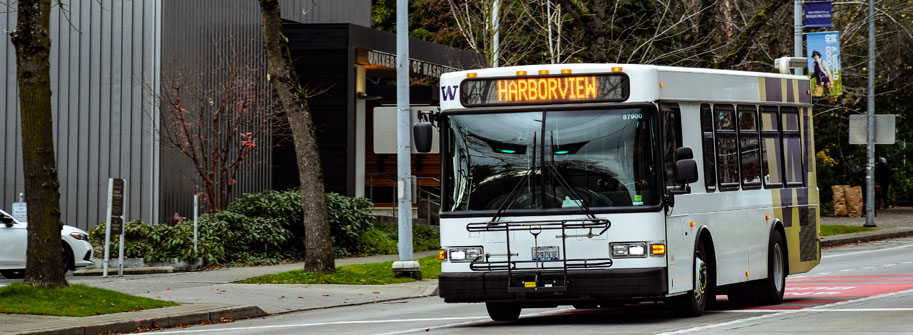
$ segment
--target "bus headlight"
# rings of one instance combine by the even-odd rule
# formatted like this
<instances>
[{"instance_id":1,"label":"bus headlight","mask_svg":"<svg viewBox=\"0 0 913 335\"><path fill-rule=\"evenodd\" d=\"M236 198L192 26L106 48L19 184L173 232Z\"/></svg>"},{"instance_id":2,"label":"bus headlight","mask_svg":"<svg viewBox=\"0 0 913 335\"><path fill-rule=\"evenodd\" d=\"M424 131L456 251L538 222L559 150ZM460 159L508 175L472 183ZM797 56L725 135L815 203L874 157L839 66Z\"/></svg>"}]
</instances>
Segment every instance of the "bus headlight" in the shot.
<instances>
[{"instance_id":1,"label":"bus headlight","mask_svg":"<svg viewBox=\"0 0 913 335\"><path fill-rule=\"evenodd\" d=\"M474 260L483 254L483 247L452 247L448 249L449 260L452 262L470 262Z\"/></svg>"},{"instance_id":2,"label":"bus headlight","mask_svg":"<svg viewBox=\"0 0 913 335\"><path fill-rule=\"evenodd\" d=\"M618 242L616 243L610 243L610 247L613 257L646 257L646 242Z\"/></svg>"}]
</instances>

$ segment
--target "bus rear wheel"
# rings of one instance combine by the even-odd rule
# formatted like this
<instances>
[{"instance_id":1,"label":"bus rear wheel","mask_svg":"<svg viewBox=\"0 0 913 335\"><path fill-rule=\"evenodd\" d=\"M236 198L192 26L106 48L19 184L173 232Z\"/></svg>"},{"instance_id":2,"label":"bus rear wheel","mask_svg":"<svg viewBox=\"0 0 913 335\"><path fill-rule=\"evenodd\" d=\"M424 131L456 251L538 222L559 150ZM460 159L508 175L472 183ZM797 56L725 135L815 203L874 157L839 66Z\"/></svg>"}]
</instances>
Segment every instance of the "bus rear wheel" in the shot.
<instances>
[{"instance_id":1,"label":"bus rear wheel","mask_svg":"<svg viewBox=\"0 0 913 335\"><path fill-rule=\"evenodd\" d=\"M785 280L788 273L786 255L786 248L783 236L779 231L775 231L770 237L768 259L768 278L757 283L757 299L761 304L774 305L782 303L785 290Z\"/></svg>"},{"instance_id":2,"label":"bus rear wheel","mask_svg":"<svg viewBox=\"0 0 913 335\"><path fill-rule=\"evenodd\" d=\"M512 321L517 320L520 314L522 308L520 304L516 303L506 303L486 302L486 307L489 315L492 320L497 321Z\"/></svg>"},{"instance_id":3,"label":"bus rear wheel","mask_svg":"<svg viewBox=\"0 0 913 335\"><path fill-rule=\"evenodd\" d=\"M712 259L706 254L704 243L700 242L695 250L693 263L694 269L694 288L685 294L674 298L672 302L676 314L685 317L694 317L702 315L708 303L710 292L713 292L713 282L710 275L714 265Z\"/></svg>"}]
</instances>

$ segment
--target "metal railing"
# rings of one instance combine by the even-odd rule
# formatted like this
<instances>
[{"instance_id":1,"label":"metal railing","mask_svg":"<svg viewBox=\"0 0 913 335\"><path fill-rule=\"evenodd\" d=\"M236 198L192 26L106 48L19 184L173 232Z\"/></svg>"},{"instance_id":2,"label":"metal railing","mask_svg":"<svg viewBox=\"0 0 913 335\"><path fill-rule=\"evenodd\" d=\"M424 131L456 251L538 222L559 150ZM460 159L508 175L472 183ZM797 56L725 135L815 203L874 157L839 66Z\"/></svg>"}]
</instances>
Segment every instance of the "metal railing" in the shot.
<instances>
[{"instance_id":1,"label":"metal railing","mask_svg":"<svg viewBox=\"0 0 913 335\"><path fill-rule=\"evenodd\" d=\"M416 198L416 203L425 203L419 206L424 211L419 211L418 218L423 219L427 219L429 223L434 223L439 217L438 212L441 204L440 191L440 180L432 177L416 177L415 180L416 185L414 195ZM389 186L393 211L391 217L398 217L398 210L397 177L386 174L367 174L366 177L367 196L373 203L377 203L375 196L375 188L377 184L381 184L385 187ZM432 186L417 187L423 181L431 181Z\"/></svg>"}]
</instances>

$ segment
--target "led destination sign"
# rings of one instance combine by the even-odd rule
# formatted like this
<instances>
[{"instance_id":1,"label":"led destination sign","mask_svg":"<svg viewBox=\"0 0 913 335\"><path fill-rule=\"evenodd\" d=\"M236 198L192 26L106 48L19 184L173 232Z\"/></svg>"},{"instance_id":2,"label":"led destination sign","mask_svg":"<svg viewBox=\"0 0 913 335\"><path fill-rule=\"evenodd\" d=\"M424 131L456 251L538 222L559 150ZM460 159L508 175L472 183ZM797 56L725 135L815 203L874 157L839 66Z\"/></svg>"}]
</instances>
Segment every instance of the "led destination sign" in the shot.
<instances>
[{"instance_id":1,"label":"led destination sign","mask_svg":"<svg viewBox=\"0 0 913 335\"><path fill-rule=\"evenodd\" d=\"M623 74L608 74L604 75L547 76L534 77L490 78L470 79L463 82L460 86L460 93L461 103L466 106L507 105L543 103L567 103L621 101L626 100L629 94L629 84L628 77Z\"/></svg>"}]
</instances>

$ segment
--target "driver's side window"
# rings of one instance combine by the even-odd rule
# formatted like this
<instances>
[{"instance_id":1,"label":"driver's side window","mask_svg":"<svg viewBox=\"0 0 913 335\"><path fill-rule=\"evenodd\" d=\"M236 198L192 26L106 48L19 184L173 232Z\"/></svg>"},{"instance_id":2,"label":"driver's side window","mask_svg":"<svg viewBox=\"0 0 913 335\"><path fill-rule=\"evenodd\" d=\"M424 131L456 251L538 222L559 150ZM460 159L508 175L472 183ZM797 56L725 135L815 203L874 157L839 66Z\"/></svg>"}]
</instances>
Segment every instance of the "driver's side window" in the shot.
<instances>
[{"instance_id":1,"label":"driver's side window","mask_svg":"<svg viewBox=\"0 0 913 335\"><path fill-rule=\"evenodd\" d=\"M660 105L660 115L662 122L662 148L663 162L665 174L665 187L667 190L674 189L680 189L682 185L674 181L673 169L675 165L675 153L676 149L682 146L681 121L681 115L679 105L672 103L664 103Z\"/></svg>"}]
</instances>

